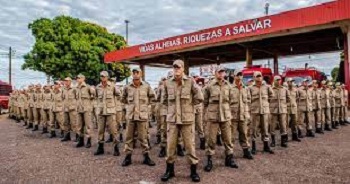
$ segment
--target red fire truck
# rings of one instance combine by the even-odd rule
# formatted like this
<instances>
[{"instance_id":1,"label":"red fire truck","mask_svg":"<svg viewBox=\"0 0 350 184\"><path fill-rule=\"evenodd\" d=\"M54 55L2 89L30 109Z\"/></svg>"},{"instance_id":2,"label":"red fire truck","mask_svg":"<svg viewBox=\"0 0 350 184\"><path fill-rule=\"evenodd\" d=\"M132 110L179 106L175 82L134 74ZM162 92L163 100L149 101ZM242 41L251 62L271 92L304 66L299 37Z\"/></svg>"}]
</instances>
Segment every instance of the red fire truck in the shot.
<instances>
[{"instance_id":1,"label":"red fire truck","mask_svg":"<svg viewBox=\"0 0 350 184\"><path fill-rule=\"evenodd\" d=\"M273 76L274 76L272 72L271 68L265 68L260 65L251 65L253 66L245 67L242 71L243 77L243 81L245 85L249 80L253 78L253 75L255 71L260 71L262 73L263 77L263 78L267 84L271 84L273 81Z\"/></svg>"},{"instance_id":2,"label":"red fire truck","mask_svg":"<svg viewBox=\"0 0 350 184\"><path fill-rule=\"evenodd\" d=\"M9 96L12 91L12 86L7 83L0 80L0 114L2 114L2 110L4 109L8 109Z\"/></svg>"},{"instance_id":3,"label":"red fire truck","mask_svg":"<svg viewBox=\"0 0 350 184\"><path fill-rule=\"evenodd\" d=\"M306 63L305 68L293 68L295 69L290 68L285 70L282 75L283 80L286 78L292 78L294 79L296 84L299 85L300 85L303 80L305 79L321 81L323 80L327 80L327 77L324 72L322 72L313 67L308 67Z\"/></svg>"}]
</instances>

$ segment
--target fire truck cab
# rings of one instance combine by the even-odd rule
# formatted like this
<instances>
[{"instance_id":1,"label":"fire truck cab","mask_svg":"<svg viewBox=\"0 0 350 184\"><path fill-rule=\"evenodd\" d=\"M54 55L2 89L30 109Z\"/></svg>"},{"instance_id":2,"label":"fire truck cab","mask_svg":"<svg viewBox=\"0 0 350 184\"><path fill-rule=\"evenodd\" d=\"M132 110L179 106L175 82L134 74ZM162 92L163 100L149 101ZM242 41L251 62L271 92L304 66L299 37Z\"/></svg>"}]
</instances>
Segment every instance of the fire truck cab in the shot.
<instances>
[{"instance_id":1,"label":"fire truck cab","mask_svg":"<svg viewBox=\"0 0 350 184\"><path fill-rule=\"evenodd\" d=\"M262 65L251 65L253 66L246 67L242 70L243 78L243 83L246 84L251 79L253 79L253 75L255 71L260 71L262 74L264 80L267 84L271 84L273 81L273 76L274 76L272 72L271 68L265 68L260 66Z\"/></svg>"},{"instance_id":2,"label":"fire truck cab","mask_svg":"<svg viewBox=\"0 0 350 184\"><path fill-rule=\"evenodd\" d=\"M283 80L285 80L287 78L292 78L294 79L296 84L299 85L300 85L303 80L305 79L321 81L323 80L327 80L327 77L324 72L322 72L313 67L307 67L307 64L305 68L298 68L292 69L290 68L285 70L282 75Z\"/></svg>"},{"instance_id":3,"label":"fire truck cab","mask_svg":"<svg viewBox=\"0 0 350 184\"><path fill-rule=\"evenodd\" d=\"M8 109L9 97L9 96L12 91L12 86L9 84L0 80L0 114L2 114L3 109Z\"/></svg>"}]
</instances>

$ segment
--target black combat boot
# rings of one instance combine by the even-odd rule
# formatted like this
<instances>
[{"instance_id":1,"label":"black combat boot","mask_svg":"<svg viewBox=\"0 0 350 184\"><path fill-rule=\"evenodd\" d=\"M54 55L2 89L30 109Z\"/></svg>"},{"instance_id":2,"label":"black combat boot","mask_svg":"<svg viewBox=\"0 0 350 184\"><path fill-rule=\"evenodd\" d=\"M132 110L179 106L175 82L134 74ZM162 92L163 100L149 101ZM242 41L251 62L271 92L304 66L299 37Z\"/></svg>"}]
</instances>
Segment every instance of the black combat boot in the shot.
<instances>
[{"instance_id":1,"label":"black combat boot","mask_svg":"<svg viewBox=\"0 0 350 184\"><path fill-rule=\"evenodd\" d=\"M316 128L316 133L320 134L324 134L323 130L321 129L323 128Z\"/></svg>"},{"instance_id":2,"label":"black combat boot","mask_svg":"<svg viewBox=\"0 0 350 184\"><path fill-rule=\"evenodd\" d=\"M160 144L161 142L161 135L156 135L156 139L157 137L155 144Z\"/></svg>"},{"instance_id":3,"label":"black combat boot","mask_svg":"<svg viewBox=\"0 0 350 184\"><path fill-rule=\"evenodd\" d=\"M182 157L185 156L182 146L179 144L177 146L177 155Z\"/></svg>"},{"instance_id":4,"label":"black combat boot","mask_svg":"<svg viewBox=\"0 0 350 184\"><path fill-rule=\"evenodd\" d=\"M332 121L332 129L338 129L337 125L336 127L336 122L334 121Z\"/></svg>"},{"instance_id":5,"label":"black combat boot","mask_svg":"<svg viewBox=\"0 0 350 184\"><path fill-rule=\"evenodd\" d=\"M114 151L113 155L116 156L120 156L119 146L120 145L116 144L114 146Z\"/></svg>"},{"instance_id":6,"label":"black combat boot","mask_svg":"<svg viewBox=\"0 0 350 184\"><path fill-rule=\"evenodd\" d=\"M16 118L16 123L20 123L20 118L16 117L15 120Z\"/></svg>"},{"instance_id":7,"label":"black combat boot","mask_svg":"<svg viewBox=\"0 0 350 184\"><path fill-rule=\"evenodd\" d=\"M339 125L339 121L335 121L335 126L338 127L339 127L340 123Z\"/></svg>"},{"instance_id":8,"label":"black combat boot","mask_svg":"<svg viewBox=\"0 0 350 184\"><path fill-rule=\"evenodd\" d=\"M90 148L91 146L91 138L89 138L91 137L87 138L87 142L85 146L85 148Z\"/></svg>"},{"instance_id":9,"label":"black combat boot","mask_svg":"<svg viewBox=\"0 0 350 184\"><path fill-rule=\"evenodd\" d=\"M24 121L24 122L23 126L27 126L28 125L27 121Z\"/></svg>"},{"instance_id":10,"label":"black combat boot","mask_svg":"<svg viewBox=\"0 0 350 184\"><path fill-rule=\"evenodd\" d=\"M340 125L344 126L348 126L347 125L345 122L345 121L342 120L338 122L340 122Z\"/></svg>"},{"instance_id":11,"label":"black combat boot","mask_svg":"<svg viewBox=\"0 0 350 184\"><path fill-rule=\"evenodd\" d=\"M301 142L302 141L298 138L298 134L296 133L292 133L292 140L297 142Z\"/></svg>"},{"instance_id":12,"label":"black combat boot","mask_svg":"<svg viewBox=\"0 0 350 184\"><path fill-rule=\"evenodd\" d=\"M39 129L39 125L34 125L34 127L32 131L38 131Z\"/></svg>"},{"instance_id":13,"label":"black combat boot","mask_svg":"<svg viewBox=\"0 0 350 184\"><path fill-rule=\"evenodd\" d=\"M56 135L55 131L51 131L50 134L49 138L53 138L57 136Z\"/></svg>"},{"instance_id":14,"label":"black combat boot","mask_svg":"<svg viewBox=\"0 0 350 184\"><path fill-rule=\"evenodd\" d=\"M94 154L95 156L99 155L103 155L104 153L104 144L102 143L98 143L98 147L95 153Z\"/></svg>"},{"instance_id":15,"label":"black combat boot","mask_svg":"<svg viewBox=\"0 0 350 184\"><path fill-rule=\"evenodd\" d=\"M313 131L311 130L307 130L306 136L309 137L315 137L315 135Z\"/></svg>"},{"instance_id":16,"label":"black combat boot","mask_svg":"<svg viewBox=\"0 0 350 184\"><path fill-rule=\"evenodd\" d=\"M222 146L221 135L222 134L217 134L217 139L216 143L218 146Z\"/></svg>"},{"instance_id":17,"label":"black combat boot","mask_svg":"<svg viewBox=\"0 0 350 184\"><path fill-rule=\"evenodd\" d=\"M71 140L70 133L71 132L67 132L64 136L64 138L60 141L63 142L70 141Z\"/></svg>"},{"instance_id":18,"label":"black combat boot","mask_svg":"<svg viewBox=\"0 0 350 184\"><path fill-rule=\"evenodd\" d=\"M80 137L78 136L80 135L76 134L74 142L79 142Z\"/></svg>"},{"instance_id":19,"label":"black combat boot","mask_svg":"<svg viewBox=\"0 0 350 184\"><path fill-rule=\"evenodd\" d=\"M298 138L302 139L303 138L305 137L303 135L301 129L298 129Z\"/></svg>"},{"instance_id":20,"label":"black combat boot","mask_svg":"<svg viewBox=\"0 0 350 184\"><path fill-rule=\"evenodd\" d=\"M201 150L205 150L205 138L200 138L200 148Z\"/></svg>"},{"instance_id":21,"label":"black combat boot","mask_svg":"<svg viewBox=\"0 0 350 184\"><path fill-rule=\"evenodd\" d=\"M43 134L49 133L47 127L44 127L42 133Z\"/></svg>"},{"instance_id":22,"label":"black combat boot","mask_svg":"<svg viewBox=\"0 0 350 184\"><path fill-rule=\"evenodd\" d=\"M170 179L175 176L174 171L174 166L173 162L172 164L167 163L166 167L166 171L164 175L161 177L161 181L164 181L165 182L169 180Z\"/></svg>"},{"instance_id":23,"label":"black combat boot","mask_svg":"<svg viewBox=\"0 0 350 184\"><path fill-rule=\"evenodd\" d=\"M213 156L209 155L207 157L207 162L204 168L204 169L206 172L210 172L211 171L213 167L212 161L212 157Z\"/></svg>"},{"instance_id":24,"label":"black combat boot","mask_svg":"<svg viewBox=\"0 0 350 184\"><path fill-rule=\"evenodd\" d=\"M119 141L122 142L123 142L123 134L121 132L119 135Z\"/></svg>"},{"instance_id":25,"label":"black combat boot","mask_svg":"<svg viewBox=\"0 0 350 184\"><path fill-rule=\"evenodd\" d=\"M225 166L228 167L234 168L238 168L238 166L235 162L233 156L233 154L229 154L231 155L227 155L225 159Z\"/></svg>"},{"instance_id":26,"label":"black combat boot","mask_svg":"<svg viewBox=\"0 0 350 184\"><path fill-rule=\"evenodd\" d=\"M283 147L287 148L288 147L287 142L288 135L287 134L285 135L281 135L281 147Z\"/></svg>"},{"instance_id":27,"label":"black combat boot","mask_svg":"<svg viewBox=\"0 0 350 184\"><path fill-rule=\"evenodd\" d=\"M64 138L64 131L62 130L61 129L60 138Z\"/></svg>"},{"instance_id":28,"label":"black combat boot","mask_svg":"<svg viewBox=\"0 0 350 184\"><path fill-rule=\"evenodd\" d=\"M332 130L329 124L325 124L325 131L332 131Z\"/></svg>"},{"instance_id":29,"label":"black combat boot","mask_svg":"<svg viewBox=\"0 0 350 184\"><path fill-rule=\"evenodd\" d=\"M271 147L275 147L276 146L275 135L271 135L271 141L270 145Z\"/></svg>"},{"instance_id":30,"label":"black combat boot","mask_svg":"<svg viewBox=\"0 0 350 184\"><path fill-rule=\"evenodd\" d=\"M33 123L29 123L27 127L26 128L26 129L30 129L33 128Z\"/></svg>"},{"instance_id":31,"label":"black combat boot","mask_svg":"<svg viewBox=\"0 0 350 184\"><path fill-rule=\"evenodd\" d=\"M110 143L113 142L113 136L114 135L110 134L108 140L107 139L106 143Z\"/></svg>"},{"instance_id":32,"label":"black combat boot","mask_svg":"<svg viewBox=\"0 0 350 184\"><path fill-rule=\"evenodd\" d=\"M78 138L78 142L76 146L78 148L83 147L85 142L84 141L84 137L82 134L82 136Z\"/></svg>"},{"instance_id":33,"label":"black combat boot","mask_svg":"<svg viewBox=\"0 0 350 184\"><path fill-rule=\"evenodd\" d=\"M190 176L193 182L200 182L200 178L197 172L197 165L196 164L192 164L190 168L191 172Z\"/></svg>"},{"instance_id":34,"label":"black combat boot","mask_svg":"<svg viewBox=\"0 0 350 184\"><path fill-rule=\"evenodd\" d=\"M255 155L256 153L256 142L254 141L252 141L252 149L251 153Z\"/></svg>"},{"instance_id":35,"label":"black combat boot","mask_svg":"<svg viewBox=\"0 0 350 184\"><path fill-rule=\"evenodd\" d=\"M131 156L133 155L129 154L127 155L126 156L123 162L122 163L123 168L124 167L128 166L132 164L132 161Z\"/></svg>"},{"instance_id":36,"label":"black combat boot","mask_svg":"<svg viewBox=\"0 0 350 184\"><path fill-rule=\"evenodd\" d=\"M270 149L268 141L264 141L264 149L263 147L264 152L267 152L271 154L274 154L273 150L271 150L271 147Z\"/></svg>"},{"instance_id":37,"label":"black combat boot","mask_svg":"<svg viewBox=\"0 0 350 184\"><path fill-rule=\"evenodd\" d=\"M148 153L145 153L144 155L144 159L143 164L150 166L155 166L156 165L154 161L150 158Z\"/></svg>"},{"instance_id":38,"label":"black combat boot","mask_svg":"<svg viewBox=\"0 0 350 184\"><path fill-rule=\"evenodd\" d=\"M162 146L161 145L160 150L158 157L162 158L166 156L166 148Z\"/></svg>"},{"instance_id":39,"label":"black combat boot","mask_svg":"<svg viewBox=\"0 0 350 184\"><path fill-rule=\"evenodd\" d=\"M244 152L243 157L244 158L252 160L253 158L253 156L250 150L248 149L250 148L246 148L244 149L243 150L243 154Z\"/></svg>"},{"instance_id":40,"label":"black combat boot","mask_svg":"<svg viewBox=\"0 0 350 184\"><path fill-rule=\"evenodd\" d=\"M125 131L126 127L126 122L123 122L122 125L122 126Z\"/></svg>"}]
</instances>

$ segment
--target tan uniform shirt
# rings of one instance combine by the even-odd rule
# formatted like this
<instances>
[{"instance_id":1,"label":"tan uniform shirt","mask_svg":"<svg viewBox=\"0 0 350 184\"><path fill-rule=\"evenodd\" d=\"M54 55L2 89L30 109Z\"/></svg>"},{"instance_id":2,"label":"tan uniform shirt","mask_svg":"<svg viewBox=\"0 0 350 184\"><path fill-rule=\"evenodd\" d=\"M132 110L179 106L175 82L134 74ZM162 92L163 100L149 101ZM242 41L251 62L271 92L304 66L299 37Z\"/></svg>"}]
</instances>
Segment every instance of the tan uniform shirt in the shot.
<instances>
[{"instance_id":1,"label":"tan uniform shirt","mask_svg":"<svg viewBox=\"0 0 350 184\"><path fill-rule=\"evenodd\" d=\"M233 82L232 89L232 102L231 107L230 105L231 111L232 119L238 121L243 121L250 117L248 98L249 94L249 92L243 85L239 86L234 83Z\"/></svg>"},{"instance_id":2,"label":"tan uniform shirt","mask_svg":"<svg viewBox=\"0 0 350 184\"><path fill-rule=\"evenodd\" d=\"M274 95L270 100L270 113L277 114L286 114L287 112L287 103L291 102L290 101L290 94L288 90L285 87L281 86L279 87L272 87L273 93L274 91Z\"/></svg>"},{"instance_id":3,"label":"tan uniform shirt","mask_svg":"<svg viewBox=\"0 0 350 184\"><path fill-rule=\"evenodd\" d=\"M77 108L78 112L83 112L92 111L93 107L93 99L94 99L96 95L96 91L84 82L80 85L78 85L76 89L77 91Z\"/></svg>"},{"instance_id":4,"label":"tan uniform shirt","mask_svg":"<svg viewBox=\"0 0 350 184\"><path fill-rule=\"evenodd\" d=\"M35 108L42 108L42 102L43 104L42 95L42 91L40 90L36 90L34 94Z\"/></svg>"},{"instance_id":5,"label":"tan uniform shirt","mask_svg":"<svg viewBox=\"0 0 350 184\"><path fill-rule=\"evenodd\" d=\"M323 88L320 91L320 99L321 107L322 109L326 108L330 108L331 107L330 104L330 95L331 91L329 89Z\"/></svg>"},{"instance_id":6,"label":"tan uniform shirt","mask_svg":"<svg viewBox=\"0 0 350 184\"><path fill-rule=\"evenodd\" d=\"M333 94L335 101L335 107L341 107L344 103L343 97L344 99L343 90L341 89L336 89L332 92L334 92Z\"/></svg>"},{"instance_id":7,"label":"tan uniform shirt","mask_svg":"<svg viewBox=\"0 0 350 184\"><path fill-rule=\"evenodd\" d=\"M72 87L65 87L63 91L64 104L64 108L65 112L68 112L77 110L77 92L76 88Z\"/></svg>"},{"instance_id":8,"label":"tan uniform shirt","mask_svg":"<svg viewBox=\"0 0 350 184\"><path fill-rule=\"evenodd\" d=\"M196 84L194 80L184 75L181 81L181 85L179 85L175 79L176 78L172 78L167 81L164 87L163 99L162 103L167 107L167 122L179 124L191 124L195 121L194 112L194 105L200 104L203 100L203 94Z\"/></svg>"},{"instance_id":9,"label":"tan uniform shirt","mask_svg":"<svg viewBox=\"0 0 350 184\"><path fill-rule=\"evenodd\" d=\"M110 82L107 82L106 86L103 86L101 82L96 88L97 96L97 100L99 111L98 115L111 115L116 114L116 109L115 97L121 95L120 90L114 85Z\"/></svg>"},{"instance_id":10,"label":"tan uniform shirt","mask_svg":"<svg viewBox=\"0 0 350 184\"><path fill-rule=\"evenodd\" d=\"M312 91L312 104L313 110L320 110L321 108L321 103L320 98L321 98L320 96L321 94L319 89L315 88Z\"/></svg>"},{"instance_id":11,"label":"tan uniform shirt","mask_svg":"<svg viewBox=\"0 0 350 184\"><path fill-rule=\"evenodd\" d=\"M251 86L248 89L250 95L251 103L251 107L250 109L252 114L268 114L270 113L269 104L269 99L271 99L274 95L274 93L271 87L267 85L261 85L260 87L255 84Z\"/></svg>"},{"instance_id":12,"label":"tan uniform shirt","mask_svg":"<svg viewBox=\"0 0 350 184\"><path fill-rule=\"evenodd\" d=\"M48 110L52 109L53 94L52 94L51 90L45 90L42 94L43 101L42 106L44 110Z\"/></svg>"},{"instance_id":13,"label":"tan uniform shirt","mask_svg":"<svg viewBox=\"0 0 350 184\"><path fill-rule=\"evenodd\" d=\"M153 90L146 82L142 81L141 82L140 86L136 87L133 82L125 87L122 95L122 102L126 104L127 104L126 114L126 118L127 120L138 121L147 121L149 118L149 109L148 107L150 104L155 102L155 94Z\"/></svg>"},{"instance_id":14,"label":"tan uniform shirt","mask_svg":"<svg viewBox=\"0 0 350 184\"><path fill-rule=\"evenodd\" d=\"M56 90L53 90L52 95L53 93L53 97L52 110L54 112L63 112L64 110L64 102L63 91L60 89Z\"/></svg>"},{"instance_id":15,"label":"tan uniform shirt","mask_svg":"<svg viewBox=\"0 0 350 184\"><path fill-rule=\"evenodd\" d=\"M34 107L35 103L34 101L35 97L34 92L35 91L32 90L28 91L28 101L29 107Z\"/></svg>"},{"instance_id":16,"label":"tan uniform shirt","mask_svg":"<svg viewBox=\"0 0 350 184\"><path fill-rule=\"evenodd\" d=\"M297 99L298 99L298 110L304 112L310 111L314 110L312 108L312 91L307 87L306 87L303 86L298 89L298 95L299 95Z\"/></svg>"},{"instance_id":17,"label":"tan uniform shirt","mask_svg":"<svg viewBox=\"0 0 350 184\"><path fill-rule=\"evenodd\" d=\"M297 114L298 107L297 106L297 99L299 95L298 89L297 89L294 87L290 88L288 88L288 89L290 96L290 100L288 104L288 114Z\"/></svg>"},{"instance_id":18,"label":"tan uniform shirt","mask_svg":"<svg viewBox=\"0 0 350 184\"><path fill-rule=\"evenodd\" d=\"M158 109L159 107L159 114L162 116L167 115L167 110L166 106L161 103L163 101L163 97L164 89L165 91L164 85L160 85L158 88L157 93L157 101L159 104Z\"/></svg>"}]
</instances>

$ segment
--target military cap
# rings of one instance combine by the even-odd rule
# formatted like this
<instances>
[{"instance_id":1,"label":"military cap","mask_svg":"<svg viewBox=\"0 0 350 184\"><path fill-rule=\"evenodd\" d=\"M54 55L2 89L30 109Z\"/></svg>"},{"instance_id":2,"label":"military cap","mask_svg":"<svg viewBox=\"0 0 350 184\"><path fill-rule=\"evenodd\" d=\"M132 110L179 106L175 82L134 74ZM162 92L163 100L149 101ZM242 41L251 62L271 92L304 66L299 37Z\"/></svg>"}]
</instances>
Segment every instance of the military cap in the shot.
<instances>
[{"instance_id":1,"label":"military cap","mask_svg":"<svg viewBox=\"0 0 350 184\"><path fill-rule=\"evenodd\" d=\"M262 76L262 73L259 71L255 71L253 75L255 77L260 76L258 75Z\"/></svg>"},{"instance_id":2,"label":"military cap","mask_svg":"<svg viewBox=\"0 0 350 184\"><path fill-rule=\"evenodd\" d=\"M286 80L287 82L291 82L296 81L292 78L287 78Z\"/></svg>"},{"instance_id":3,"label":"military cap","mask_svg":"<svg viewBox=\"0 0 350 184\"><path fill-rule=\"evenodd\" d=\"M277 75L275 76L274 77L274 81L281 80L281 77Z\"/></svg>"},{"instance_id":4,"label":"military cap","mask_svg":"<svg viewBox=\"0 0 350 184\"><path fill-rule=\"evenodd\" d=\"M309 82L309 79L305 78L304 80L303 78L303 82Z\"/></svg>"},{"instance_id":5,"label":"military cap","mask_svg":"<svg viewBox=\"0 0 350 184\"><path fill-rule=\"evenodd\" d=\"M66 81L72 81L71 77L67 77L63 80Z\"/></svg>"},{"instance_id":6,"label":"military cap","mask_svg":"<svg viewBox=\"0 0 350 184\"><path fill-rule=\"evenodd\" d=\"M132 72L136 71L141 72L142 71L140 67L136 67L132 69Z\"/></svg>"},{"instance_id":7,"label":"military cap","mask_svg":"<svg viewBox=\"0 0 350 184\"><path fill-rule=\"evenodd\" d=\"M242 74L242 71L239 69L235 69L233 75L236 76L240 73Z\"/></svg>"},{"instance_id":8,"label":"military cap","mask_svg":"<svg viewBox=\"0 0 350 184\"><path fill-rule=\"evenodd\" d=\"M102 71L101 73L100 71L100 76L107 77L109 77L109 75L107 71Z\"/></svg>"},{"instance_id":9,"label":"military cap","mask_svg":"<svg viewBox=\"0 0 350 184\"><path fill-rule=\"evenodd\" d=\"M174 66L182 67L183 69L184 65L184 61L183 61L179 59L177 61L176 59L173 63L173 67Z\"/></svg>"},{"instance_id":10,"label":"military cap","mask_svg":"<svg viewBox=\"0 0 350 184\"><path fill-rule=\"evenodd\" d=\"M333 86L333 83L332 82L328 82L328 86Z\"/></svg>"},{"instance_id":11,"label":"military cap","mask_svg":"<svg viewBox=\"0 0 350 184\"><path fill-rule=\"evenodd\" d=\"M218 65L215 70L215 72L217 72L226 71L225 67L224 67L220 65Z\"/></svg>"},{"instance_id":12,"label":"military cap","mask_svg":"<svg viewBox=\"0 0 350 184\"><path fill-rule=\"evenodd\" d=\"M318 81L317 80L313 80L312 83L318 83Z\"/></svg>"},{"instance_id":13,"label":"military cap","mask_svg":"<svg viewBox=\"0 0 350 184\"><path fill-rule=\"evenodd\" d=\"M341 86L341 83L340 82L336 82L335 86Z\"/></svg>"},{"instance_id":14,"label":"military cap","mask_svg":"<svg viewBox=\"0 0 350 184\"><path fill-rule=\"evenodd\" d=\"M78 73L77 78L84 78L86 77L82 74L79 74Z\"/></svg>"},{"instance_id":15,"label":"military cap","mask_svg":"<svg viewBox=\"0 0 350 184\"><path fill-rule=\"evenodd\" d=\"M324 80L320 82L322 83L320 84L324 85L328 82L325 80Z\"/></svg>"},{"instance_id":16,"label":"military cap","mask_svg":"<svg viewBox=\"0 0 350 184\"><path fill-rule=\"evenodd\" d=\"M167 76L169 78L173 77L174 75L173 71L168 71Z\"/></svg>"}]
</instances>

